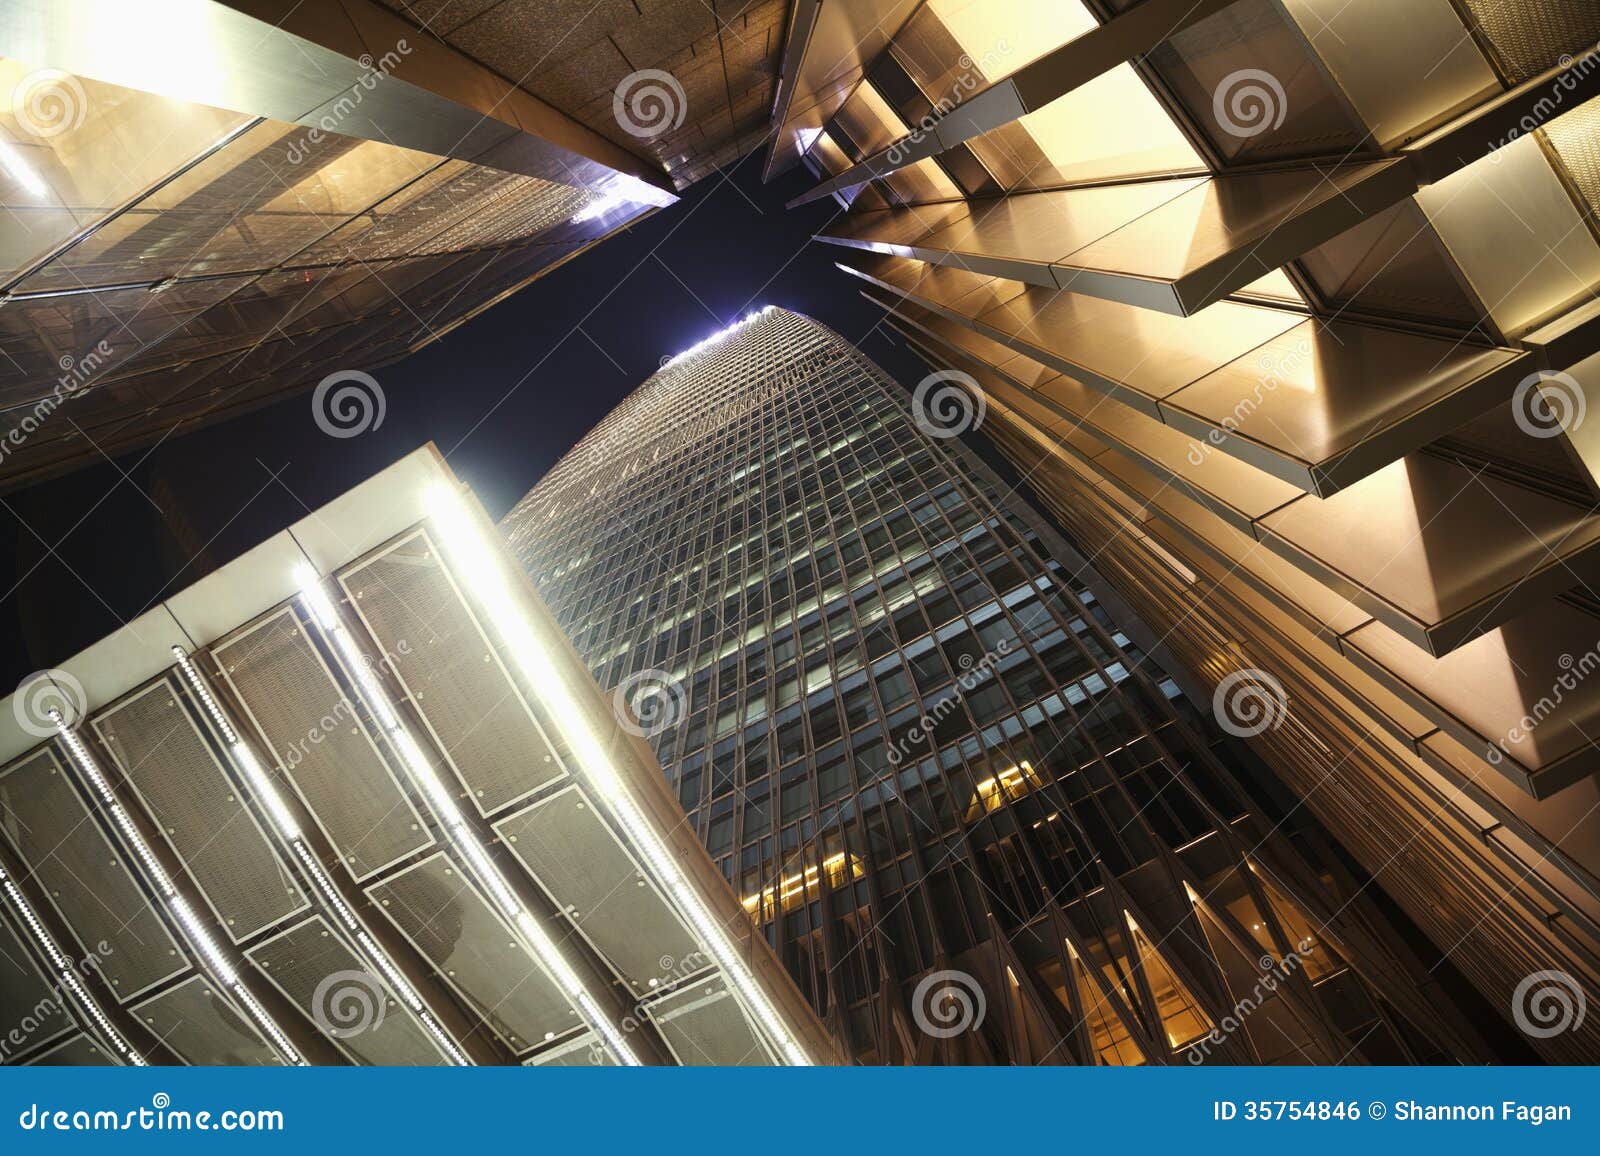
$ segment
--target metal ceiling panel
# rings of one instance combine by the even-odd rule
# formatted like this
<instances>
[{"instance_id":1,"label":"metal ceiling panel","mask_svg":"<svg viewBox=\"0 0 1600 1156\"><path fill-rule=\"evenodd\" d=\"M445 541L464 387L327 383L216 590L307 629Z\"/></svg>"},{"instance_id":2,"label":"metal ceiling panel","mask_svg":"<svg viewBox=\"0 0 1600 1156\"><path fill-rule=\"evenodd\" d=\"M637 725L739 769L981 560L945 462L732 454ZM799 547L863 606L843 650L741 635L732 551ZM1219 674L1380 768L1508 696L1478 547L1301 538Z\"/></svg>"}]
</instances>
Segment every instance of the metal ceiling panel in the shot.
<instances>
[{"instance_id":1,"label":"metal ceiling panel","mask_svg":"<svg viewBox=\"0 0 1600 1156\"><path fill-rule=\"evenodd\" d=\"M496 829L528 870L585 937L609 959L636 994L647 994L653 986L702 952L674 910L594 808L592 800L574 784L495 825Z\"/></svg>"},{"instance_id":2,"label":"metal ceiling panel","mask_svg":"<svg viewBox=\"0 0 1600 1156\"><path fill-rule=\"evenodd\" d=\"M384 652L384 658L402 682L480 812L487 815L528 796L565 774L508 670L445 569L429 537L420 530L340 575L340 581Z\"/></svg>"},{"instance_id":3,"label":"metal ceiling panel","mask_svg":"<svg viewBox=\"0 0 1600 1156\"><path fill-rule=\"evenodd\" d=\"M286 608L219 646L212 651L270 752L333 845L351 876L359 881L433 844L434 839L374 740L291 608Z\"/></svg>"},{"instance_id":4,"label":"metal ceiling panel","mask_svg":"<svg viewBox=\"0 0 1600 1156\"><path fill-rule=\"evenodd\" d=\"M179 985L136 1005L132 1009L142 1022L181 1058L191 1065L227 1065L260 1066L281 1064L281 1059L247 1020L235 1008L208 976L197 975Z\"/></svg>"},{"instance_id":5,"label":"metal ceiling panel","mask_svg":"<svg viewBox=\"0 0 1600 1156\"><path fill-rule=\"evenodd\" d=\"M409 1010L380 978L375 975L319 915L263 941L245 953L278 989L319 1029L359 1062L387 1066L432 1066L445 1061Z\"/></svg>"},{"instance_id":6,"label":"metal ceiling panel","mask_svg":"<svg viewBox=\"0 0 1600 1156\"><path fill-rule=\"evenodd\" d=\"M74 1030L77 1026L63 1005L62 998L55 986L38 967L33 956L8 920L0 918L0 1024L6 1025L7 1034L0 1037L0 1061L8 1061L15 1055L32 1050Z\"/></svg>"},{"instance_id":7,"label":"metal ceiling panel","mask_svg":"<svg viewBox=\"0 0 1600 1156\"><path fill-rule=\"evenodd\" d=\"M390 920L456 990L489 1027L519 1053L550 1034L561 1035L581 1023L577 1012L537 963L517 944L516 937L475 888L459 866L442 851L366 890Z\"/></svg>"},{"instance_id":8,"label":"metal ceiling panel","mask_svg":"<svg viewBox=\"0 0 1600 1156\"><path fill-rule=\"evenodd\" d=\"M593 1033L586 1033L574 1039L557 1044L537 1054L525 1062L530 1066L575 1067L616 1066L615 1057Z\"/></svg>"},{"instance_id":9,"label":"metal ceiling panel","mask_svg":"<svg viewBox=\"0 0 1600 1156\"><path fill-rule=\"evenodd\" d=\"M81 957L104 942L112 948L101 963L104 976L122 1001L129 1000L188 967L175 940L124 864L122 853L110 842L68 780L62 764L48 747L6 769L0 776L0 820L23 862L79 942L75 951Z\"/></svg>"},{"instance_id":10,"label":"metal ceiling panel","mask_svg":"<svg viewBox=\"0 0 1600 1156\"><path fill-rule=\"evenodd\" d=\"M62 1043L28 1062L34 1066L120 1066L117 1060L100 1045L86 1035L78 1035Z\"/></svg>"},{"instance_id":11,"label":"metal ceiling panel","mask_svg":"<svg viewBox=\"0 0 1600 1156\"><path fill-rule=\"evenodd\" d=\"M717 975L687 985L647 1005L647 1013L660 1030L679 1062L687 1066L755 1066L771 1064L773 1060L766 1046L752 1030L746 1012L721 977Z\"/></svg>"},{"instance_id":12,"label":"metal ceiling panel","mask_svg":"<svg viewBox=\"0 0 1600 1156\"><path fill-rule=\"evenodd\" d=\"M309 906L307 898L213 753L170 682L164 678L93 718L93 726L235 943Z\"/></svg>"}]
</instances>

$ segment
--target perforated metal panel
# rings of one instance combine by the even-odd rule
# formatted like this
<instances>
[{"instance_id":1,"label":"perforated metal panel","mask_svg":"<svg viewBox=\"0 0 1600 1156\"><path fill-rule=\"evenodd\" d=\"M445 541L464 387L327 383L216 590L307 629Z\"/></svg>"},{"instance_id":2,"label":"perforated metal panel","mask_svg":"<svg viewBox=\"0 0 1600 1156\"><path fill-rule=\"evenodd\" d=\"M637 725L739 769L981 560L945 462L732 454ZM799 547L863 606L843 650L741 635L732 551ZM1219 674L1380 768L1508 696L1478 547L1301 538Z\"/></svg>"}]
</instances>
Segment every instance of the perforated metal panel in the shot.
<instances>
[{"instance_id":1,"label":"perforated metal panel","mask_svg":"<svg viewBox=\"0 0 1600 1156\"><path fill-rule=\"evenodd\" d=\"M486 815L527 796L564 774L523 697L442 566L430 540L421 531L340 576L342 583L481 812Z\"/></svg>"},{"instance_id":2,"label":"perforated metal panel","mask_svg":"<svg viewBox=\"0 0 1600 1156\"><path fill-rule=\"evenodd\" d=\"M93 719L93 725L171 845L235 942L307 907L306 898L240 796L167 681L161 680Z\"/></svg>"},{"instance_id":3,"label":"perforated metal panel","mask_svg":"<svg viewBox=\"0 0 1600 1156\"><path fill-rule=\"evenodd\" d=\"M1487 37L1502 60L1513 83L1520 83L1555 65L1562 56L1580 57L1600 40L1600 8L1591 0L1464 0L1467 10L1480 31Z\"/></svg>"},{"instance_id":4,"label":"perforated metal panel","mask_svg":"<svg viewBox=\"0 0 1600 1156\"><path fill-rule=\"evenodd\" d=\"M616 1066L615 1057L594 1034L587 1033L572 1040L553 1045L525 1062L529 1066L556 1066L575 1067Z\"/></svg>"},{"instance_id":5,"label":"perforated metal panel","mask_svg":"<svg viewBox=\"0 0 1600 1156\"><path fill-rule=\"evenodd\" d=\"M125 1001L182 972L188 965L171 933L123 864L121 855L93 819L52 750L46 748L0 772L0 821L17 853L77 939L77 945L59 945L82 960L92 950L102 957L101 969L120 999Z\"/></svg>"},{"instance_id":6,"label":"perforated metal panel","mask_svg":"<svg viewBox=\"0 0 1600 1156\"><path fill-rule=\"evenodd\" d=\"M277 1055L208 977L196 976L170 990L133 1006L134 1013L182 1059L192 1065L239 1065L258 1066L282 1063Z\"/></svg>"},{"instance_id":7,"label":"perforated metal panel","mask_svg":"<svg viewBox=\"0 0 1600 1156\"><path fill-rule=\"evenodd\" d=\"M34 1065L45 1066L121 1066L117 1059L86 1035L78 1035L47 1051L29 1062Z\"/></svg>"},{"instance_id":8,"label":"perforated metal panel","mask_svg":"<svg viewBox=\"0 0 1600 1156\"><path fill-rule=\"evenodd\" d=\"M432 844L433 838L292 611L287 609L213 651L223 670L281 768L341 856L352 877L360 880Z\"/></svg>"},{"instance_id":9,"label":"perforated metal panel","mask_svg":"<svg viewBox=\"0 0 1600 1156\"><path fill-rule=\"evenodd\" d=\"M521 1051L544 1039L546 1032L562 1034L579 1024L579 1017L566 998L515 940L511 932L451 859L441 852L367 890L369 895L437 970L514 1050Z\"/></svg>"},{"instance_id":10,"label":"perforated metal panel","mask_svg":"<svg viewBox=\"0 0 1600 1156\"><path fill-rule=\"evenodd\" d=\"M15 1058L73 1030L76 1026L64 1009L64 1000L36 964L16 931L5 920L0 920L0 1062L10 1062Z\"/></svg>"},{"instance_id":11,"label":"perforated metal panel","mask_svg":"<svg viewBox=\"0 0 1600 1156\"><path fill-rule=\"evenodd\" d=\"M656 1024L676 1057L684 1065L758 1066L774 1063L766 1047L753 1031L742 1006L719 975L688 985L646 1006L647 1013Z\"/></svg>"},{"instance_id":12,"label":"perforated metal panel","mask_svg":"<svg viewBox=\"0 0 1600 1156\"><path fill-rule=\"evenodd\" d=\"M1545 126L1545 133L1566 167L1591 213L1600 208L1600 101L1591 101L1564 114Z\"/></svg>"},{"instance_id":13,"label":"perforated metal panel","mask_svg":"<svg viewBox=\"0 0 1600 1156\"><path fill-rule=\"evenodd\" d=\"M543 888L636 992L648 993L652 980L664 980L681 967L696 970L695 959L702 955L693 936L601 818L582 789L573 785L497 824L497 830Z\"/></svg>"},{"instance_id":14,"label":"perforated metal panel","mask_svg":"<svg viewBox=\"0 0 1600 1156\"><path fill-rule=\"evenodd\" d=\"M307 920L251 949L246 954L320 1032L329 1036L358 1062L374 1065L407 1066L440 1064L443 1060L422 1027L383 981L338 936L320 915Z\"/></svg>"}]
</instances>

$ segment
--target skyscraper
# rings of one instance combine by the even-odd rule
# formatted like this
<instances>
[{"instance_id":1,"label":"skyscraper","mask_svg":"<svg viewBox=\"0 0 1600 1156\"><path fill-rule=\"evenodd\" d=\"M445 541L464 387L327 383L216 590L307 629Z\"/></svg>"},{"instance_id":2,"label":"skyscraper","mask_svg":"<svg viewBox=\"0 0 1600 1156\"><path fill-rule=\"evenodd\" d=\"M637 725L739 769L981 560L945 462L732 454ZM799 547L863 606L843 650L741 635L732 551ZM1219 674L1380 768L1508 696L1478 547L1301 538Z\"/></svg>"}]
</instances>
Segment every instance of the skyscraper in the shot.
<instances>
[{"instance_id":1,"label":"skyscraper","mask_svg":"<svg viewBox=\"0 0 1600 1156\"><path fill-rule=\"evenodd\" d=\"M1403 3L1283 0L929 0L904 17L840 84L826 82L840 24L858 4L824 4L808 43L791 48L785 79L793 114L778 124L773 163L800 155L821 181L794 203L833 198L850 208L822 231L845 269L939 368L961 372L988 396L996 441L1190 675L1211 690L1244 682L1286 707L1248 740L1287 788L1384 884L1437 946L1552 1061L1595 1061L1600 1024L1582 1010L1600 988L1600 593L1600 471L1592 403L1600 386L1600 47L1600 8L1580 0L1409 0Z\"/></svg>"},{"instance_id":2,"label":"skyscraper","mask_svg":"<svg viewBox=\"0 0 1600 1156\"><path fill-rule=\"evenodd\" d=\"M1482 1045L1334 856L1253 812L1233 780L1218 730L1193 710L1121 612L1107 607L1082 560L954 435L982 420L973 396L932 375L910 400L854 347L812 319L769 306L668 361L580 442L502 522L510 543L627 725L649 738L697 834L817 1011L860 1062L1079 1063L1438 1061L1482 1057Z\"/></svg>"}]
</instances>

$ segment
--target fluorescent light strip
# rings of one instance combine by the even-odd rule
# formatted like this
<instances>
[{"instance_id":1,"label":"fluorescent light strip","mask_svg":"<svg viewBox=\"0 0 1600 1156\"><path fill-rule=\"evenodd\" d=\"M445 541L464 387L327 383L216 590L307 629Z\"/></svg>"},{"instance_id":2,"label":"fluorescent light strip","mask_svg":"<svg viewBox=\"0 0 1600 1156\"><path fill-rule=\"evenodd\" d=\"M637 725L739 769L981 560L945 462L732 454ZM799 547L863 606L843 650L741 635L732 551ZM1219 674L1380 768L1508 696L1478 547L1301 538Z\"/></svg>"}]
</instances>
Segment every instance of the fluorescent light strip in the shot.
<instances>
[{"instance_id":1,"label":"fluorescent light strip","mask_svg":"<svg viewBox=\"0 0 1600 1156\"><path fill-rule=\"evenodd\" d=\"M206 927L176 890L169 876L160 866L148 845L131 819L116 800L93 757L59 711L52 708L49 714L74 762L102 798L128 843L133 849L192 944L197 948L214 975L232 990L260 1027L290 1063L302 1067L306 1063L278 1026L248 991Z\"/></svg>"},{"instance_id":2,"label":"fluorescent light strip","mask_svg":"<svg viewBox=\"0 0 1600 1156\"><path fill-rule=\"evenodd\" d=\"M42 947L56 971L59 981L69 990L98 1026L104 1038L111 1043L116 1051L135 1066L148 1066L146 1060L117 1032L96 1002L79 981L71 963L60 951L52 938L37 918L30 905L4 869L0 866L0 884L37 943Z\"/></svg>"},{"instance_id":3,"label":"fluorescent light strip","mask_svg":"<svg viewBox=\"0 0 1600 1156\"><path fill-rule=\"evenodd\" d=\"M597 737L586 722L586 712L528 622L503 577L498 552L490 549L474 526L473 516L454 489L437 483L426 496L432 524L439 530L455 565L455 574L473 590L507 643L527 683L537 688L544 705L593 786L605 797L633 843L673 895L698 936L713 954L728 980L738 989L788 1063L807 1066L813 1062L796 1040L743 961L730 937L678 868L665 844L634 802Z\"/></svg>"},{"instance_id":4,"label":"fluorescent light strip","mask_svg":"<svg viewBox=\"0 0 1600 1156\"><path fill-rule=\"evenodd\" d=\"M270 820L304 866L315 887L348 931L353 932L369 964L375 966L412 1010L451 1061L460 1066L472 1066L470 1061L433 1017L415 991L401 977L397 967L365 931L306 843L283 799L250 748L236 732L200 672L182 648L173 645L172 651L189 687L204 706L249 783L252 792L268 813Z\"/></svg>"},{"instance_id":5,"label":"fluorescent light strip","mask_svg":"<svg viewBox=\"0 0 1600 1156\"><path fill-rule=\"evenodd\" d=\"M624 1065L637 1066L641 1063L616 1026L612 1024L542 926L525 910L462 816L454 800L371 671L358 646L342 622L318 575L304 564L296 570L296 582L320 627L336 646L359 689L413 779L420 786L458 851L465 857L475 876L496 900L539 963L569 997L577 1009Z\"/></svg>"}]
</instances>

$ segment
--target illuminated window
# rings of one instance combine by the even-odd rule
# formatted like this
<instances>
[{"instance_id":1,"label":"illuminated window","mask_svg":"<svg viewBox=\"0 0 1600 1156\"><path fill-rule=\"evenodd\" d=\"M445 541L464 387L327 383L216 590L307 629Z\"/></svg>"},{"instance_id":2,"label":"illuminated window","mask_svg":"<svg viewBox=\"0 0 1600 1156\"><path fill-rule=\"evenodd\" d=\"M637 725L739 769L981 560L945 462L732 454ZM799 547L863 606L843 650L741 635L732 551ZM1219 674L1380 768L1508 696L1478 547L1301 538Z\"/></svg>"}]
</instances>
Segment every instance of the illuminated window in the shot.
<instances>
[{"instance_id":1,"label":"illuminated window","mask_svg":"<svg viewBox=\"0 0 1600 1156\"><path fill-rule=\"evenodd\" d=\"M1041 778L1028 761L1022 761L1003 770L996 775L979 781L965 817L969 822L985 814L998 810L1004 800L1018 798L1043 786Z\"/></svg>"},{"instance_id":2,"label":"illuminated window","mask_svg":"<svg viewBox=\"0 0 1600 1156\"><path fill-rule=\"evenodd\" d=\"M1131 917L1125 913L1134 946L1152 992L1158 1014L1171 1046L1176 1049L1193 1042L1210 1032L1213 1025L1193 995L1157 951Z\"/></svg>"},{"instance_id":3,"label":"illuminated window","mask_svg":"<svg viewBox=\"0 0 1600 1156\"><path fill-rule=\"evenodd\" d=\"M1077 1004L1081 1008L1085 1027L1098 1062L1107 1066L1139 1066L1147 1062L1146 1056L1109 1000L1094 982L1086 964L1069 943L1067 948L1073 974ZM1058 998L1070 1009L1072 1005L1057 982L1051 982ZM1108 967L1111 982L1120 989L1122 985ZM1058 974L1059 965L1053 965Z\"/></svg>"},{"instance_id":4,"label":"illuminated window","mask_svg":"<svg viewBox=\"0 0 1600 1156\"><path fill-rule=\"evenodd\" d=\"M773 920L780 912L789 912L821 897L820 882L825 875L830 886L837 888L863 876L864 871L859 859L845 852L829 855L820 865L813 864L784 875L778 882L744 898L742 902L745 909L759 924ZM798 859L791 865L798 866Z\"/></svg>"}]
</instances>

